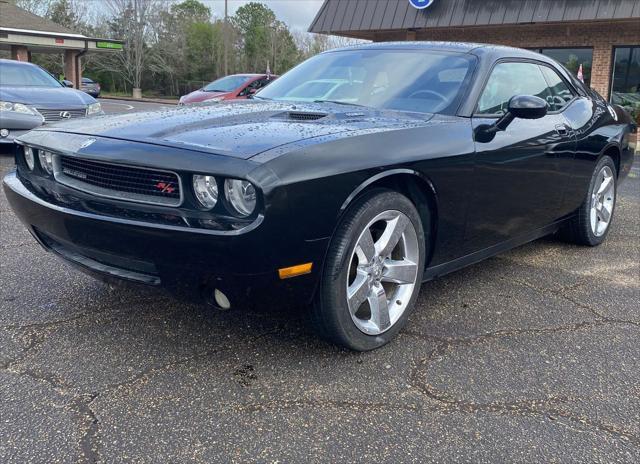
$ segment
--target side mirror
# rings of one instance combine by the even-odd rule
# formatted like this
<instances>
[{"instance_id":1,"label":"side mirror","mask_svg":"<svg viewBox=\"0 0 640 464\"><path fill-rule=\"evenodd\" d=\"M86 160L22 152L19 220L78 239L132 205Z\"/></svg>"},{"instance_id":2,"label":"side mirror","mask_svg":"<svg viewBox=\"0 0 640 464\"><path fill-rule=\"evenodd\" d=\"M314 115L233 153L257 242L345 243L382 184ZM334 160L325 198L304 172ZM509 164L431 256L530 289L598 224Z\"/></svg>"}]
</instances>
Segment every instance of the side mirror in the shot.
<instances>
[{"instance_id":1,"label":"side mirror","mask_svg":"<svg viewBox=\"0 0 640 464\"><path fill-rule=\"evenodd\" d=\"M65 79L61 81L65 87L72 88L74 87L74 83L68 80Z\"/></svg>"},{"instance_id":2,"label":"side mirror","mask_svg":"<svg viewBox=\"0 0 640 464\"><path fill-rule=\"evenodd\" d=\"M541 98L533 96L520 95L522 96L515 96L510 99L508 106L508 113L511 113L515 118L526 119L539 119L546 116L548 108L547 102Z\"/></svg>"},{"instance_id":3,"label":"side mirror","mask_svg":"<svg viewBox=\"0 0 640 464\"><path fill-rule=\"evenodd\" d=\"M512 97L509 101L507 113L500 118L492 125L481 125L476 128L475 133L476 142L487 143L494 139L497 132L506 130L507 128L515 118L526 119L530 120L539 119L547 115L548 107L547 102L541 98L534 96L521 95Z\"/></svg>"}]
</instances>

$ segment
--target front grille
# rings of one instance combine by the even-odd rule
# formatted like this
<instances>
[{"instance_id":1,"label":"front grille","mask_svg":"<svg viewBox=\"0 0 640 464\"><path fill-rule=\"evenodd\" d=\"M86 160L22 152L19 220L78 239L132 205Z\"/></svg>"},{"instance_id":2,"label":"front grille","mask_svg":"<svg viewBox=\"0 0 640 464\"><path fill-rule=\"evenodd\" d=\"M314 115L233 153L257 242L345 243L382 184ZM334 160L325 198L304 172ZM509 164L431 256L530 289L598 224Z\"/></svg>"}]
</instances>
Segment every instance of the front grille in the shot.
<instances>
[{"instance_id":1,"label":"front grille","mask_svg":"<svg viewBox=\"0 0 640 464\"><path fill-rule=\"evenodd\" d=\"M108 163L67 156L59 155L56 170L56 176L57 181L70 187L100 196L123 200L170 206L179 206L181 202L181 190L180 179L176 173Z\"/></svg>"},{"instance_id":2,"label":"front grille","mask_svg":"<svg viewBox=\"0 0 640 464\"><path fill-rule=\"evenodd\" d=\"M69 110L61 109L47 109L37 108L38 112L45 118L45 122L52 122L70 119L82 118L86 116L86 109L73 109Z\"/></svg>"}]
</instances>

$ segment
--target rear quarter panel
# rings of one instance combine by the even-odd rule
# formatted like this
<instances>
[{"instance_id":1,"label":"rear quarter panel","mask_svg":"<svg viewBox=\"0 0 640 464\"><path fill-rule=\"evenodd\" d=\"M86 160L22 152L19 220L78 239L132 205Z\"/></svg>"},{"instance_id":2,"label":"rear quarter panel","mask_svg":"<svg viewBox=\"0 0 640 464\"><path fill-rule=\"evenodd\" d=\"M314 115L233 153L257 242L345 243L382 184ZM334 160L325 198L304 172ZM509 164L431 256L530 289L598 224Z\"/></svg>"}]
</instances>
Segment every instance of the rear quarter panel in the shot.
<instances>
[{"instance_id":1,"label":"rear quarter panel","mask_svg":"<svg viewBox=\"0 0 640 464\"><path fill-rule=\"evenodd\" d=\"M563 113L567 121L574 131L577 143L575 156L572 162L565 167L572 172L572 178L566 192L565 200L567 209L572 212L580 206L586 195L595 165L600 157L610 149L619 153L619 176L622 180L628 173L631 167L632 157L631 149L629 145L630 127L628 122L622 118L614 119L607 102L598 98L591 98L583 97L575 100Z\"/></svg>"}]
</instances>

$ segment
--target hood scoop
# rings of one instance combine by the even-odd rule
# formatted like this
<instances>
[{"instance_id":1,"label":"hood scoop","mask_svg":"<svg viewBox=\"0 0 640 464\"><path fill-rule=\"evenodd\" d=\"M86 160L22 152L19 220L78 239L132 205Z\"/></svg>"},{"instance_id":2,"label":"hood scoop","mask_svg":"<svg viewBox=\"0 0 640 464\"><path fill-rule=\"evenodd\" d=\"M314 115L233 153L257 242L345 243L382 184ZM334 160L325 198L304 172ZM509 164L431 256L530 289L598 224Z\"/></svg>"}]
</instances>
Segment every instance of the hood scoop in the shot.
<instances>
[{"instance_id":1,"label":"hood scoop","mask_svg":"<svg viewBox=\"0 0 640 464\"><path fill-rule=\"evenodd\" d=\"M290 111L288 112L282 113L276 116L285 119L300 121L313 121L327 117L328 115L325 113L303 112Z\"/></svg>"}]
</instances>

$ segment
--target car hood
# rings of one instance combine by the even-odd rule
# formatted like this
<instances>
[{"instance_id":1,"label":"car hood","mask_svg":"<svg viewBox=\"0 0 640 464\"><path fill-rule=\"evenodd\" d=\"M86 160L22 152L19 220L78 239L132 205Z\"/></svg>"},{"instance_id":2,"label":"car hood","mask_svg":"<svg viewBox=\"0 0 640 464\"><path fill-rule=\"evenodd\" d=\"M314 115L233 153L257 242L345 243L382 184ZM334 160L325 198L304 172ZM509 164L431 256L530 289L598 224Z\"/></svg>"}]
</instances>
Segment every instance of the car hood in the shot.
<instances>
[{"instance_id":1,"label":"car hood","mask_svg":"<svg viewBox=\"0 0 640 464\"><path fill-rule=\"evenodd\" d=\"M7 101L15 103L21 103L40 108L67 109L83 108L90 104L95 102L94 98L83 92L78 90L64 87L57 88L53 87L28 87L0 86L0 101Z\"/></svg>"},{"instance_id":2,"label":"car hood","mask_svg":"<svg viewBox=\"0 0 640 464\"><path fill-rule=\"evenodd\" d=\"M193 103L206 101L215 98L223 97L227 96L232 92L213 92L197 90L182 97L180 100L183 103Z\"/></svg>"},{"instance_id":3,"label":"car hood","mask_svg":"<svg viewBox=\"0 0 640 464\"><path fill-rule=\"evenodd\" d=\"M281 146L310 139L321 141L330 136L354 132L386 130L424 124L434 115L391 111L381 111L348 105L326 104L296 104L248 100L230 103L189 106L146 112L102 116L67 122L63 125L37 129L163 145L247 159L268 150Z\"/></svg>"}]
</instances>

